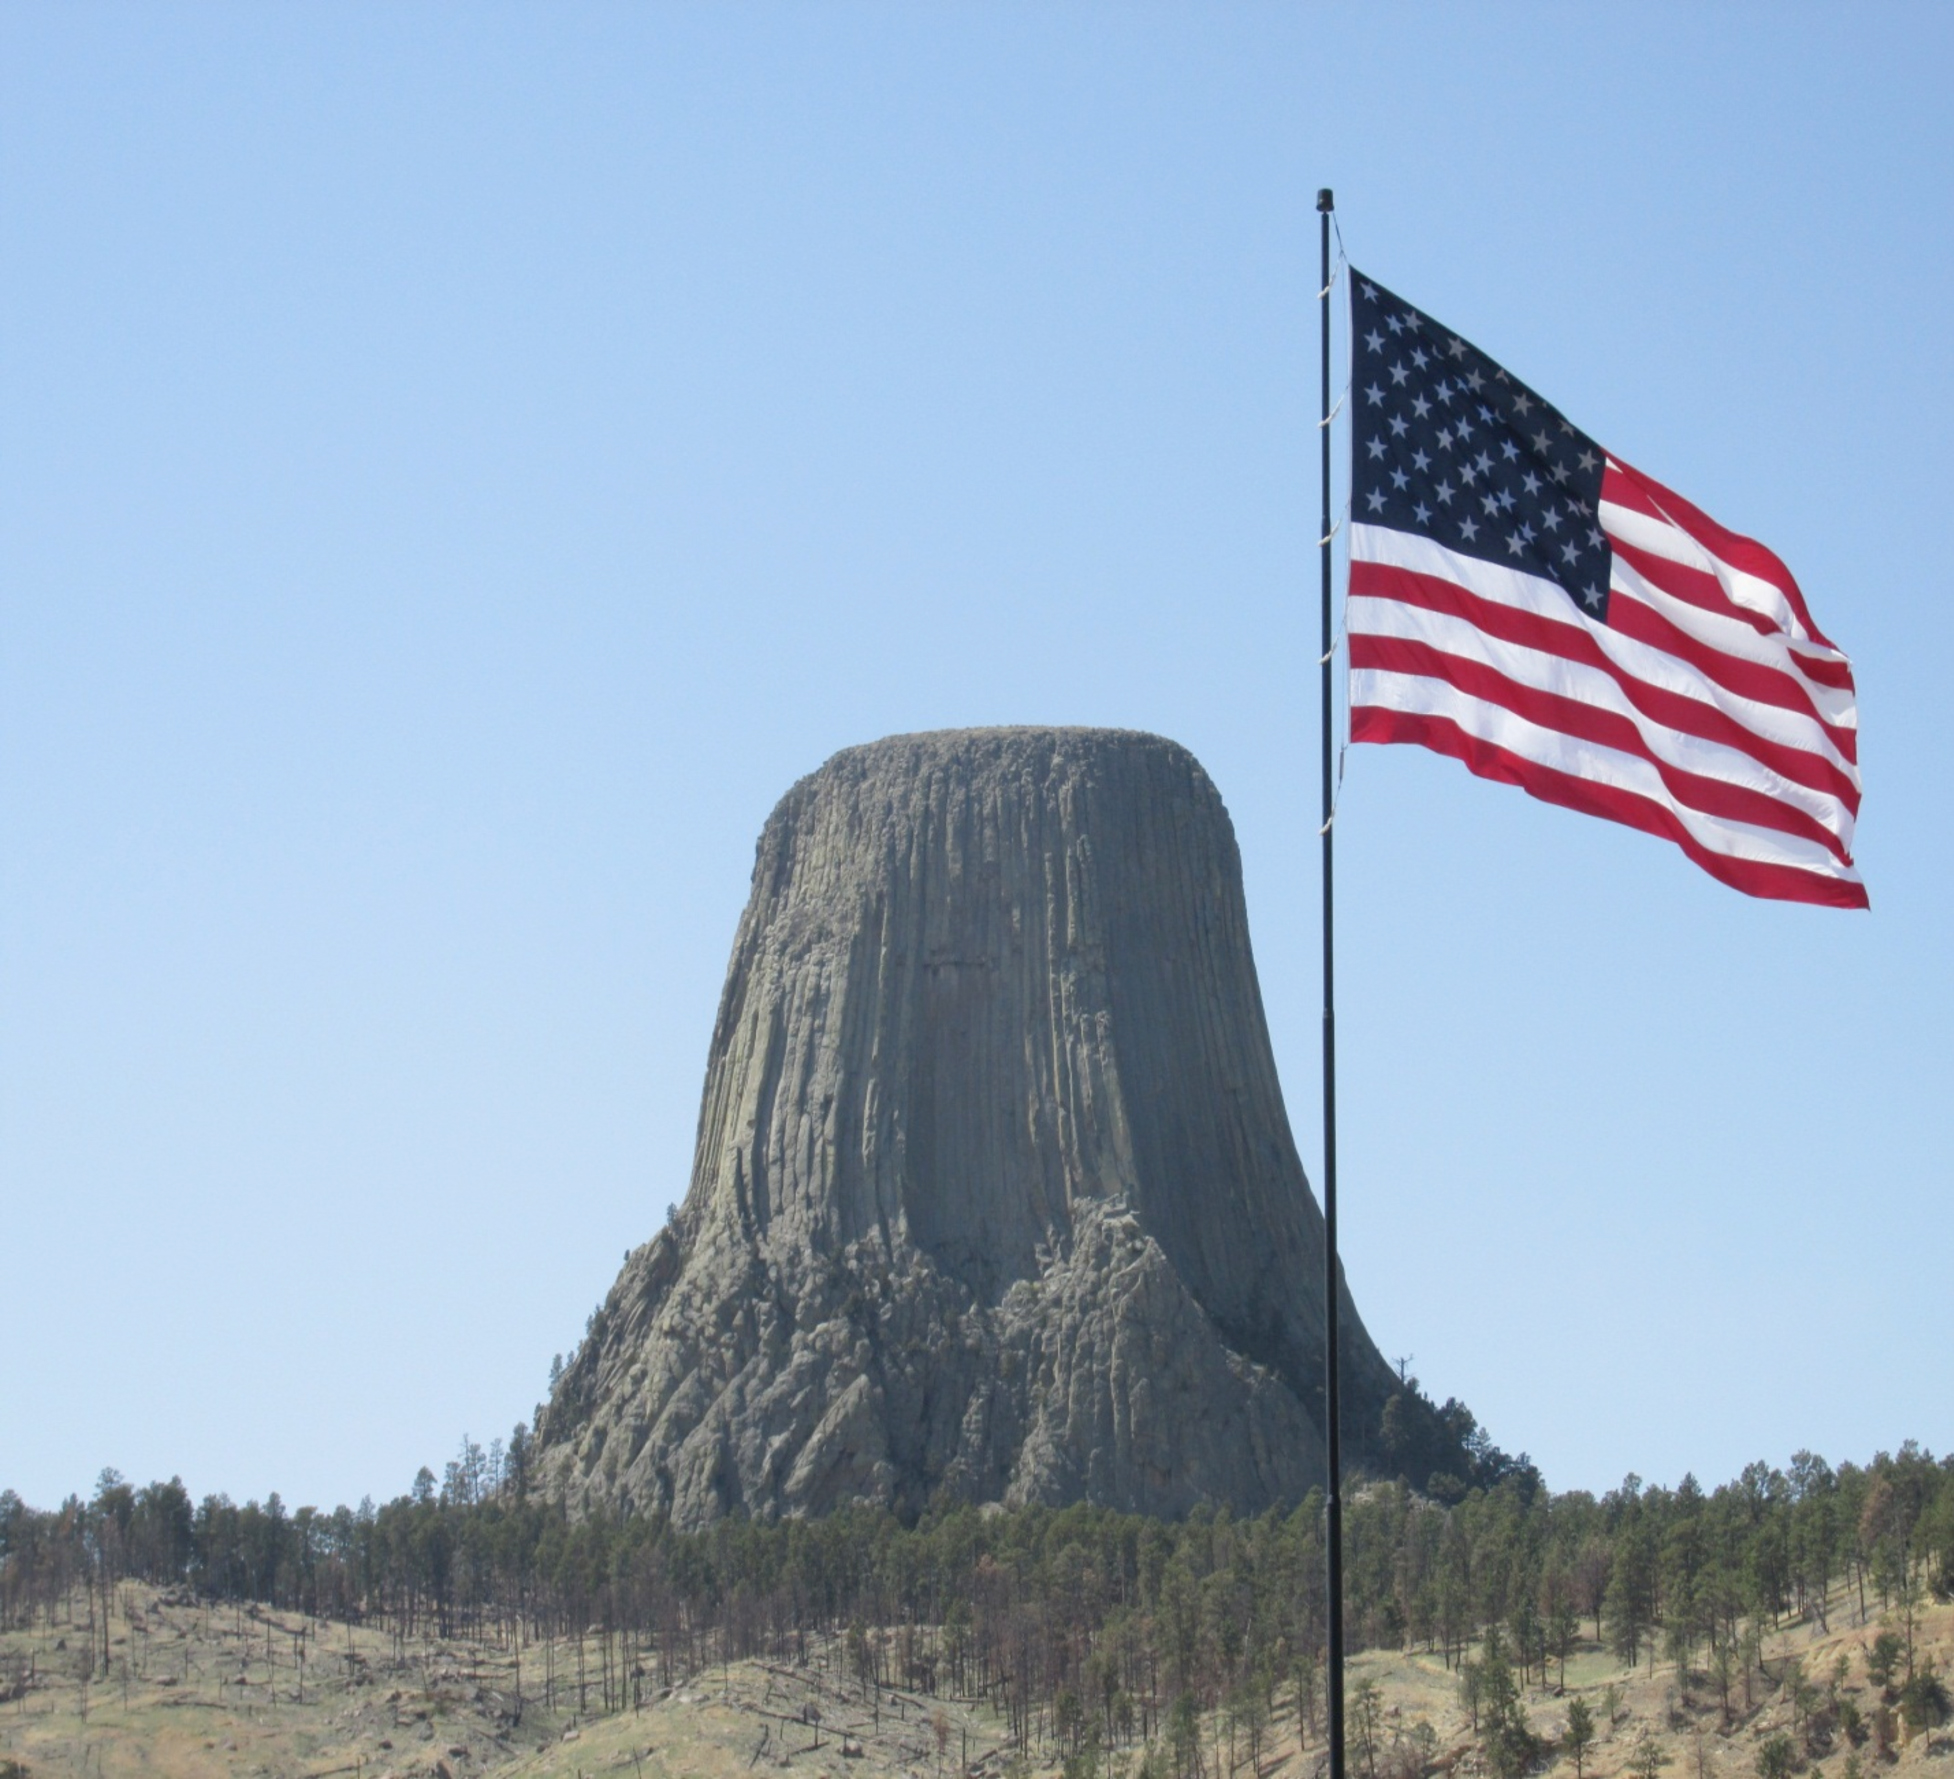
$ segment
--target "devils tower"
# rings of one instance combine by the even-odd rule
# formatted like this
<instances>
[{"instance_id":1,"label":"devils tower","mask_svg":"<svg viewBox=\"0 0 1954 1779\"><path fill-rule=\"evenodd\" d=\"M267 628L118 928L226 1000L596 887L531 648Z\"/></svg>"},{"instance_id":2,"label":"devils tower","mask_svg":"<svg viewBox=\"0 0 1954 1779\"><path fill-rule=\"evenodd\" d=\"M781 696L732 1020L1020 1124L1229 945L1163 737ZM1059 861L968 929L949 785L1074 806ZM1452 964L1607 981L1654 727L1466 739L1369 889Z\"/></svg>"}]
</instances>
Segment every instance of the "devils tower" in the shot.
<instances>
[{"instance_id":1,"label":"devils tower","mask_svg":"<svg viewBox=\"0 0 1954 1779\"><path fill-rule=\"evenodd\" d=\"M1169 1516L1211 1500L1245 1512L1298 1501L1322 1478L1323 1229L1283 1107L1251 953L1237 847L1221 796L1188 751L1155 735L1095 729L1011 728L905 735L842 751L788 792L765 825L712 1036L689 1192L669 1226L630 1256L538 1421L538 1474L574 1507L667 1512L683 1527L735 1512L764 1519L868 1502L911 1515L941 1492L976 1502L1090 1502ZM1376 1450L1383 1406L1398 1387L1344 1292L1346 1442L1359 1465Z\"/></svg>"}]
</instances>

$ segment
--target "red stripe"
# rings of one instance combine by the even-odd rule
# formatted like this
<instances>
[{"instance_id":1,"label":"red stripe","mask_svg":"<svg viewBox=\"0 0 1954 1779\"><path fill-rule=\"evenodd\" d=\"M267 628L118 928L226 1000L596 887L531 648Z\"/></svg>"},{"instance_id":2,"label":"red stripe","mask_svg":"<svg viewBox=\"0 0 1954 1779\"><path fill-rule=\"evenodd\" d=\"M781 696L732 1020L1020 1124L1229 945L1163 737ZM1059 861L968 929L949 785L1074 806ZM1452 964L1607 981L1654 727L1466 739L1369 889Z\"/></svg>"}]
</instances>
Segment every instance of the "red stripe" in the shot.
<instances>
[{"instance_id":1,"label":"red stripe","mask_svg":"<svg viewBox=\"0 0 1954 1779\"><path fill-rule=\"evenodd\" d=\"M1801 646L1766 616L1734 602L1714 574L1627 542L1610 529L1604 516L1602 526L1614 555L1630 564L1659 591L1713 614L1737 619L1760 634L1784 643L1798 673L1819 684L1850 691L1853 685L1849 664L1835 656L1813 658L1801 652Z\"/></svg>"},{"instance_id":2,"label":"red stripe","mask_svg":"<svg viewBox=\"0 0 1954 1779\"><path fill-rule=\"evenodd\" d=\"M1605 468L1601 500L1614 501L1653 513L1680 528L1724 562L1775 586L1784 596L1808 635L1828 647L1835 646L1815 627L1796 579L1781 559L1758 541L1728 530L1691 503L1610 454ZM1634 488L1639 499L1620 499L1626 485Z\"/></svg>"},{"instance_id":3,"label":"red stripe","mask_svg":"<svg viewBox=\"0 0 1954 1779\"><path fill-rule=\"evenodd\" d=\"M1782 639L1783 629L1764 615L1734 602L1713 574L1629 543L1608 529L1605 518L1601 524L1613 553L1639 571L1657 589L1699 609L1743 622L1763 636Z\"/></svg>"},{"instance_id":4,"label":"red stripe","mask_svg":"<svg viewBox=\"0 0 1954 1779\"><path fill-rule=\"evenodd\" d=\"M1492 636L1606 672L1641 713L1668 728L1737 749L1790 781L1838 798L1856 816L1861 795L1848 776L1821 755L1763 738L1714 707L1639 679L1611 659L1583 622L1562 623L1479 596L1451 581L1386 564L1352 560L1350 575L1351 594L1376 596L1455 616ZM1644 604L1623 597L1611 605L1610 626L1632 636L1642 627L1639 618L1617 622L1631 608L1661 624ZM1664 647L1658 637L1644 634L1637 639ZM1802 700L1797 714L1811 714L1808 700ZM1670 625L1665 627L1686 644L1689 640ZM1681 657L1680 648L1668 647L1664 652Z\"/></svg>"},{"instance_id":5,"label":"red stripe","mask_svg":"<svg viewBox=\"0 0 1954 1779\"><path fill-rule=\"evenodd\" d=\"M1654 754L1630 718L1568 696L1521 685L1486 664L1454 655L1422 642L1354 633L1349 639L1351 668L1373 668L1443 681L1480 702L1500 707L1538 725L1648 762L1678 802L1707 816L1774 830L1824 846L1845 864L1851 863L1843 842L1805 811L1756 790L1680 768Z\"/></svg>"},{"instance_id":6,"label":"red stripe","mask_svg":"<svg viewBox=\"0 0 1954 1779\"><path fill-rule=\"evenodd\" d=\"M1801 673L1810 679L1828 687L1852 693L1856 691L1849 662L1839 655L1817 657L1807 656L1795 641L1791 646L1791 651Z\"/></svg>"},{"instance_id":7,"label":"red stripe","mask_svg":"<svg viewBox=\"0 0 1954 1779\"><path fill-rule=\"evenodd\" d=\"M1539 765L1466 733L1449 719L1365 706L1350 711L1353 742L1418 744L1457 759L1477 776L1519 787L1540 800L1627 825L1675 842L1689 858L1718 880L1752 896L1848 908L1865 908L1870 904L1862 883L1778 864L1734 858L1705 849L1687 831L1674 813L1642 797Z\"/></svg>"},{"instance_id":8,"label":"red stripe","mask_svg":"<svg viewBox=\"0 0 1954 1779\"><path fill-rule=\"evenodd\" d=\"M1717 650L1714 646L1693 637L1632 592L1617 588L1609 603L1607 627L1680 660L1735 695L1811 718L1818 724L1846 761L1857 764L1856 730L1829 722L1819 710L1809 691L1790 673Z\"/></svg>"}]
</instances>

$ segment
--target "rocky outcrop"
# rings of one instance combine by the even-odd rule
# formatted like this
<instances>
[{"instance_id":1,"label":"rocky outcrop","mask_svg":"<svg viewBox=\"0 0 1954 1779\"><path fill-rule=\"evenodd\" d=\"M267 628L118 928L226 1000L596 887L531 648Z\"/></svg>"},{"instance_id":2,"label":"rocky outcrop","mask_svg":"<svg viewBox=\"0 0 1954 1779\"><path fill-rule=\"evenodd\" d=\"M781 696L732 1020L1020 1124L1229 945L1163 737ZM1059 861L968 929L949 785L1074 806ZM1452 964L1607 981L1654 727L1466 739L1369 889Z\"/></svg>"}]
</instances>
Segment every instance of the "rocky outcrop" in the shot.
<instances>
[{"instance_id":1,"label":"rocky outcrop","mask_svg":"<svg viewBox=\"0 0 1954 1779\"><path fill-rule=\"evenodd\" d=\"M1209 1499L1246 1511L1298 1500L1321 1478L1322 1226L1287 1124L1253 967L1235 839L1219 795L1192 755L1160 737L1111 730L1019 728L903 736L844 751L790 791L766 824L711 1043L690 1191L673 1222L629 1259L540 1419L537 1464L546 1486L580 1506L665 1510L690 1527L732 1511L769 1518L866 1501L913 1513L941 1490L975 1501L1093 1502L1170 1515ZM1358 1460L1394 1383L1344 1292L1346 1424Z\"/></svg>"}]
</instances>

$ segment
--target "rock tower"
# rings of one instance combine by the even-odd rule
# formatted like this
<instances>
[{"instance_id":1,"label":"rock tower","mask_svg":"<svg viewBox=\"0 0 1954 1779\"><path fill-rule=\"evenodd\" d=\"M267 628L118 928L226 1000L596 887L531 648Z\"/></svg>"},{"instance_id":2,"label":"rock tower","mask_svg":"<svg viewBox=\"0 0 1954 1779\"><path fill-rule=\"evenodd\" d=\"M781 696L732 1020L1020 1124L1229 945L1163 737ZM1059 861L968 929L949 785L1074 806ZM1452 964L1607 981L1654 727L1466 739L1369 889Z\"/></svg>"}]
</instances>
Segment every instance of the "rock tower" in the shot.
<instances>
[{"instance_id":1,"label":"rock tower","mask_svg":"<svg viewBox=\"0 0 1954 1779\"><path fill-rule=\"evenodd\" d=\"M537 1474L575 1507L667 1511L684 1527L734 1512L767 1519L865 1501L912 1514L942 1490L971 1501L1096 1503L1174 1516L1207 1499L1244 1511L1299 1501L1322 1476L1323 1230L1284 1111L1251 954L1237 848L1221 797L1189 752L1152 734L1076 728L1005 728L901 736L846 750L789 790L765 826L711 1041L689 1192L667 1229L629 1256L537 1426ZM1344 1294L1347 1447L1362 1464L1396 1383Z\"/></svg>"}]
</instances>

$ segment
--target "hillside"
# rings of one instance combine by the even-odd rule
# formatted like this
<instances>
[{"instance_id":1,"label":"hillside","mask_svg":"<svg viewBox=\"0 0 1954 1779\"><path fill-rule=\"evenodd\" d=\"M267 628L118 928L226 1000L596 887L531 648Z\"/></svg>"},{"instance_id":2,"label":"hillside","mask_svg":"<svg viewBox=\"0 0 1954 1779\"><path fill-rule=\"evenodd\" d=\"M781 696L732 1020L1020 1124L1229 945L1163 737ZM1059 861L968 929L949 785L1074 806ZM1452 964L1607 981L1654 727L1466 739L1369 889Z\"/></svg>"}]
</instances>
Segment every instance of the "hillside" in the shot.
<instances>
[{"instance_id":1,"label":"hillside","mask_svg":"<svg viewBox=\"0 0 1954 1779\"><path fill-rule=\"evenodd\" d=\"M843 1638L808 1638L798 1659L710 1663L663 1684L656 1655L596 1632L539 1642L410 1637L251 1606L210 1606L179 1592L124 1582L92 1625L84 1596L70 1596L52 1621L0 1634L0 1753L34 1779L235 1776L588 1779L607 1773L654 1779L792 1769L809 1776L1060 1774L1064 1705L1037 1713L1022 1762L998 1698L863 1684ZM1590 1638L1579 1639L1566 1664L1566 1687L1528 1685L1520 1699L1534 1733L1560 1739L1574 1698L1587 1701L1600 1733L1583 1763L1584 1779L1646 1774L1650 1741L1673 1779L1756 1779L1760 1751L1780 1732L1790 1735L1800 1770L1843 1779L1853 1758L1868 1779L1954 1776L1954 1731L1895 1729L1884 1755L1875 1723L1882 1702L1865 1664L1881 1618L1860 1624L1852 1591L1841 1586L1828 1601L1829 1630L1814 1615L1765 1637L1748 1707L1737 1681L1727 1722L1711 1675L1698 1665L1683 1682L1670 1662L1629 1672ZM1488 1771L1454 1672L1435 1654L1369 1651L1352 1664L1353 1774L1384 1779ZM1301 1738L1294 1682L1276 1687L1270 1718L1248 1702L1199 1714L1198 1745L1174 1751L1173 1723L1150 1746L1116 1746L1099 1764L1101 1774L1169 1773L1307 1775L1322 1764L1321 1732ZM1924 1607L1915 1626L1915 1664L1954 1671L1954 1603ZM1855 1747L1840 1729L1841 1706L1857 1710L1868 1731ZM1569 1754L1545 1747L1537 1771L1573 1774ZM1375 1742L1364 1742L1366 1683L1376 1687ZM1800 1671L1819 1696L1795 1700ZM1612 1726L1604 1709L1610 1687L1618 1694ZM901 1632L880 1634L893 1653Z\"/></svg>"},{"instance_id":2,"label":"hillside","mask_svg":"<svg viewBox=\"0 0 1954 1779\"><path fill-rule=\"evenodd\" d=\"M991 1510L943 1500L914 1524L860 1509L767 1525L728 1519L689 1533L656 1516L574 1518L466 1445L441 1486L424 1470L410 1496L331 1512L189 1495L178 1480L135 1488L106 1471L93 1498L41 1512L0 1490L0 1753L39 1773L440 1774L743 1771L782 1761L820 1772L1051 1771L1194 1775L1312 1773L1321 1755L1324 1546L1320 1502L1244 1520L1205 1506L1177 1522L1090 1508ZM1392 1482L1353 1488L1345 1517L1353 1779L1520 1779L1534 1771L1585 1779L1874 1779L1954 1752L1943 1676L1954 1670L1954 1467L1911 1442L1862 1466L1799 1453L1785 1472L1752 1464L1732 1483L1552 1493L1519 1469L1447 1506ZM1568 1734L1583 1711L1596 1731L1584 1750Z\"/></svg>"}]
</instances>

